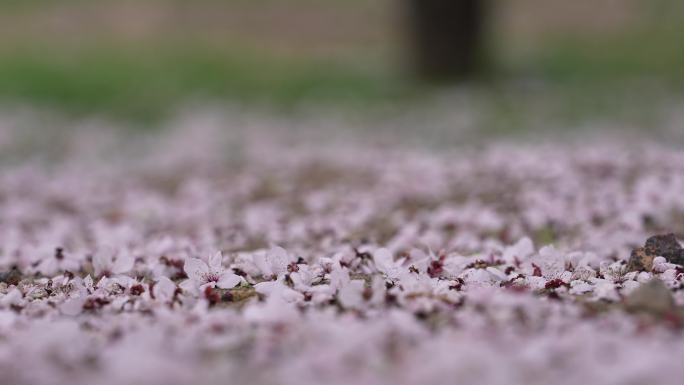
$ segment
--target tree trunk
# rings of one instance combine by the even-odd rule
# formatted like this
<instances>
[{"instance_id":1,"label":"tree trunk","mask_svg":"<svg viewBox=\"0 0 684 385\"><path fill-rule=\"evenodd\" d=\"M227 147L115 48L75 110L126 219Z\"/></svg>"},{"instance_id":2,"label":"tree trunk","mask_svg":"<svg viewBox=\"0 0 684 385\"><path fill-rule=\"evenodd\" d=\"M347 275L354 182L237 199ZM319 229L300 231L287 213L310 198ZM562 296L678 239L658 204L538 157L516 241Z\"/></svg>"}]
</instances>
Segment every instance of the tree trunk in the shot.
<instances>
[{"instance_id":1,"label":"tree trunk","mask_svg":"<svg viewBox=\"0 0 684 385\"><path fill-rule=\"evenodd\" d=\"M414 68L418 76L423 79L436 82L466 80L476 74L481 68L483 36L485 16L486 0L401 0L405 2L408 19L408 25L412 48L412 60Z\"/></svg>"}]
</instances>

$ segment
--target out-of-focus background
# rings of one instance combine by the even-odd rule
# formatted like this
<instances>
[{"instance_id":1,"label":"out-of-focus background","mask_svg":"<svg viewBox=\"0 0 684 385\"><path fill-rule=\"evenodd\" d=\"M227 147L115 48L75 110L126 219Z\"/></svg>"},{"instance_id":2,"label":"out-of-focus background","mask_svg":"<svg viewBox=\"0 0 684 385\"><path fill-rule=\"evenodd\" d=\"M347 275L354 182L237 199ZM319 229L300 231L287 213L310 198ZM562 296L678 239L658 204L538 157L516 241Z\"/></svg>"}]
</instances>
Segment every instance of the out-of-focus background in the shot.
<instances>
[{"instance_id":1,"label":"out-of-focus background","mask_svg":"<svg viewBox=\"0 0 684 385\"><path fill-rule=\"evenodd\" d=\"M0 109L6 114L17 110L48 111L70 119L105 119L141 128L162 126L180 112L205 108L255 111L273 116L328 115L354 121L370 130L374 125L403 126L405 131L466 131L473 135L516 135L527 132L592 130L599 127L653 131L653 135L676 135L683 121L684 61L684 3L674 0L428 0L199 0L191 1L157 0L6 0L0 3Z\"/></svg>"}]
</instances>

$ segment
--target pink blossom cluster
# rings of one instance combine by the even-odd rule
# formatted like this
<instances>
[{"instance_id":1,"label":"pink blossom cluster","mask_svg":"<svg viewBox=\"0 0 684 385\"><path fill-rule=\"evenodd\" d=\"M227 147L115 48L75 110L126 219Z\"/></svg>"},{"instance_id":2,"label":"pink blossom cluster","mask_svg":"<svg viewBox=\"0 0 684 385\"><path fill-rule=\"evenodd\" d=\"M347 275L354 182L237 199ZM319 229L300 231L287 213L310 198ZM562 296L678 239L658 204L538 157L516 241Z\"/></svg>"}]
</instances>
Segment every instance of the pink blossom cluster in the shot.
<instances>
[{"instance_id":1,"label":"pink blossom cluster","mask_svg":"<svg viewBox=\"0 0 684 385\"><path fill-rule=\"evenodd\" d=\"M491 146L485 149L433 152L357 145L310 148L249 144L239 155L175 157L156 141L141 158L99 162L76 151L53 165L36 162L9 163L0 167L0 377L7 384L359 384L679 384L683 375L684 338L677 317L645 317L629 313L621 305L629 295L654 278L664 281L678 306L684 303L684 269L658 257L650 271L626 271L630 251L652 234L667 231L684 234L684 153L658 145L623 148L612 145Z\"/></svg>"}]
</instances>

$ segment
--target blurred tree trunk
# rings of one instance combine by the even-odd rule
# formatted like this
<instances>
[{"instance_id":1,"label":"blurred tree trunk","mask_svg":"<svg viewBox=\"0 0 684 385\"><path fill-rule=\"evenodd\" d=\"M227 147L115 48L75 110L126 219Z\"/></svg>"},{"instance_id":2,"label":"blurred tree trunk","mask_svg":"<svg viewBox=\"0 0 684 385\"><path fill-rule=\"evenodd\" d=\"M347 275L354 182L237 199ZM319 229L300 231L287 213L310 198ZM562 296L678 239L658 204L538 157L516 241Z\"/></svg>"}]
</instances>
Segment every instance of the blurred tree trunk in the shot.
<instances>
[{"instance_id":1,"label":"blurred tree trunk","mask_svg":"<svg viewBox=\"0 0 684 385\"><path fill-rule=\"evenodd\" d=\"M435 82L465 80L476 74L481 68L483 37L486 8L486 0L403 0L408 19L409 36L411 40L413 65L418 76L423 79Z\"/></svg>"}]
</instances>

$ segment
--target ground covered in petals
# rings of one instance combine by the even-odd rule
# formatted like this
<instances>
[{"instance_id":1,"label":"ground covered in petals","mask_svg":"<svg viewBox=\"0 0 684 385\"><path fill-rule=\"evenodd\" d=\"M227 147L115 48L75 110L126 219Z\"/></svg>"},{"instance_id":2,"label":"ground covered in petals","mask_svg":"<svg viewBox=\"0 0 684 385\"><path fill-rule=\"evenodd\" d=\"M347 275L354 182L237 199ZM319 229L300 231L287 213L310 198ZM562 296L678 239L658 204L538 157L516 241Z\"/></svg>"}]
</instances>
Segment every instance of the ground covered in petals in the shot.
<instances>
[{"instance_id":1,"label":"ground covered in petals","mask_svg":"<svg viewBox=\"0 0 684 385\"><path fill-rule=\"evenodd\" d=\"M3 383L16 384L369 384L604 384L679 383L684 374L684 311L683 268L663 255L651 255L643 264L628 263L632 252L654 234L684 235L684 153L659 144L598 142L580 145L498 145L435 151L365 143L298 145L256 136L236 145L215 130L180 129L130 142L111 136L86 136L82 130L64 134L52 145L59 148L48 158L3 162L0 172L0 371ZM18 154L25 143L12 129L0 130L0 149Z\"/></svg>"}]
</instances>

